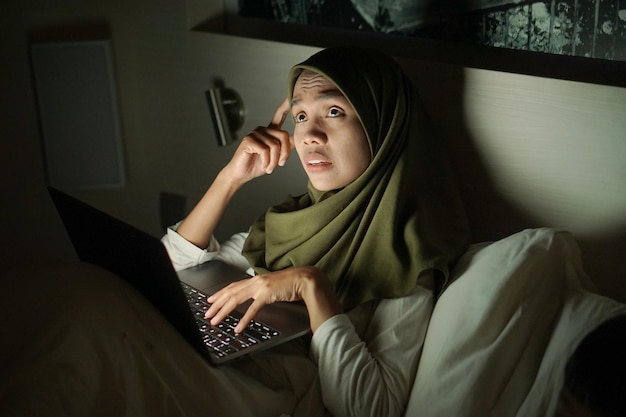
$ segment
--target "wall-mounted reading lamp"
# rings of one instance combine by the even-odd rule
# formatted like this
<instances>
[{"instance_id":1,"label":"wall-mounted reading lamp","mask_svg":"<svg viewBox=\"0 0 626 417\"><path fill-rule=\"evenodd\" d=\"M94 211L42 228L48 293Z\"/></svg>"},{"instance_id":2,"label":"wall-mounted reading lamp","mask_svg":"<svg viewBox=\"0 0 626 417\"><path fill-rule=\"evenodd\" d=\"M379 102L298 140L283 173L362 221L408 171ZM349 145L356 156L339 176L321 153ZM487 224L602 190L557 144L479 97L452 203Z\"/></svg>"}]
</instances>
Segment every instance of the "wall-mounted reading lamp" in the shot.
<instances>
[{"instance_id":1,"label":"wall-mounted reading lamp","mask_svg":"<svg viewBox=\"0 0 626 417\"><path fill-rule=\"evenodd\" d=\"M243 102L239 94L235 90L221 86L209 89L206 93L207 98L210 109L214 127L217 136L218 146L226 146L234 142L237 138L237 131L243 126L245 113Z\"/></svg>"}]
</instances>

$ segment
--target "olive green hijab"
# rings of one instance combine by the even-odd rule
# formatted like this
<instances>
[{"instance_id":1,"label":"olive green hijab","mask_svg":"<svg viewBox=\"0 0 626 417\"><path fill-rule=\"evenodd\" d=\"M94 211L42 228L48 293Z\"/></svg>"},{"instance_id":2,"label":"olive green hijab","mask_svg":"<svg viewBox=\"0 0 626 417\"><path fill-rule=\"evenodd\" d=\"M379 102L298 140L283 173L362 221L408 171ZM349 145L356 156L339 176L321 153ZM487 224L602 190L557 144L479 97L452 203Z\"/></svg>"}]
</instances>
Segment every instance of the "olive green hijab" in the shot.
<instances>
[{"instance_id":1,"label":"olive green hijab","mask_svg":"<svg viewBox=\"0 0 626 417\"><path fill-rule=\"evenodd\" d=\"M400 297L414 289L421 272L435 269L443 279L447 279L450 264L465 250L469 236L465 217L451 173L446 167L437 139L431 133L420 101L414 89L396 62L380 52L368 49L341 47L323 50L291 69L288 82L288 96L291 100L297 76L306 69L322 74L339 88L357 112L367 135L373 155L371 164L361 176L341 190L321 192L308 185L308 193L288 200L271 208L253 224L243 252L257 273L280 270L295 266L315 266L324 271L332 282L343 305L348 308L370 299Z\"/></svg>"}]
</instances>

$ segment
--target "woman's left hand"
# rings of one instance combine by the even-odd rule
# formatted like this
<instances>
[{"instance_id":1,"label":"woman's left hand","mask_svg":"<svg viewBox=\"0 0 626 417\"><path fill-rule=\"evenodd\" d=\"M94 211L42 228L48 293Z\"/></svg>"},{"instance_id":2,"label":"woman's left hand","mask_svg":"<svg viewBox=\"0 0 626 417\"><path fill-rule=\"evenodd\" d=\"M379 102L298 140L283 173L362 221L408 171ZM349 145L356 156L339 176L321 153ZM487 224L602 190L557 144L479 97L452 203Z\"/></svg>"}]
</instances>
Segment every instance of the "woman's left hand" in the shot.
<instances>
[{"instance_id":1,"label":"woman's left hand","mask_svg":"<svg viewBox=\"0 0 626 417\"><path fill-rule=\"evenodd\" d=\"M253 301L235 329L236 333L241 333L264 305L280 301L292 302L301 300L305 302L309 315L311 326L313 332L327 319L343 311L330 282L322 271L314 267L295 267L288 269L255 276L249 279L238 281L231 284L209 297L208 301L211 305L205 316L214 325L218 324L239 305L250 299Z\"/></svg>"}]
</instances>

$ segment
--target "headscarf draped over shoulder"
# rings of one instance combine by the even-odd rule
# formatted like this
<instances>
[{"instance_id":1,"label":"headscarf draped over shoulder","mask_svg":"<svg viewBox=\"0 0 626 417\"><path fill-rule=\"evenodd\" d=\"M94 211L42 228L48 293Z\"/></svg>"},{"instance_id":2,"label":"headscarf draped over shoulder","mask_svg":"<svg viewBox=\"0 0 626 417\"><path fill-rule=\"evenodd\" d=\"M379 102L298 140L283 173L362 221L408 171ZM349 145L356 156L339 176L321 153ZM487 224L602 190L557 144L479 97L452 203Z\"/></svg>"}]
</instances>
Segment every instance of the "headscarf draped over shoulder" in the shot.
<instances>
[{"instance_id":1,"label":"headscarf draped over shoulder","mask_svg":"<svg viewBox=\"0 0 626 417\"><path fill-rule=\"evenodd\" d=\"M450 265L466 248L469 238L466 218L451 171L447 166L438 138L433 134L417 93L395 60L380 52L363 48L338 47L323 50L291 69L288 81L288 96L291 100L296 80L303 70L310 70L321 74L336 85L355 109L365 130L373 156L371 164L362 175L341 190L321 192L308 185L308 192L271 208L253 224L243 252L258 274L297 266L315 266L324 271L333 283L344 307L349 308L371 299L400 297L412 291L423 271L435 270L443 280L447 279Z\"/></svg>"}]
</instances>

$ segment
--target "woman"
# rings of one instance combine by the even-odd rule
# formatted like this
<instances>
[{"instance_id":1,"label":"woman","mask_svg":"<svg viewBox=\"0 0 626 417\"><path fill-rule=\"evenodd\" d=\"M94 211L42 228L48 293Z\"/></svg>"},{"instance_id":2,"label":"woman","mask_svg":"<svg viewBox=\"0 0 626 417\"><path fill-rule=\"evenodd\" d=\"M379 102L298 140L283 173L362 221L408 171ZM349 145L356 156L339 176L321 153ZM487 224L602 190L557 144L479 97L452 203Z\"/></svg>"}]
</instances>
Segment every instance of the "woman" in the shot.
<instances>
[{"instance_id":1,"label":"woman","mask_svg":"<svg viewBox=\"0 0 626 417\"><path fill-rule=\"evenodd\" d=\"M380 52L355 48L333 48L322 51L290 70L288 99L280 105L268 127L259 127L244 138L235 153L189 216L175 229L170 229L163 240L176 267L182 268L220 257L245 269L252 266L256 276L234 284L211 296L207 318L216 325L241 302L254 299L237 330L241 331L263 305L273 302L303 300L307 307L313 334L310 349L318 371L324 402L333 415L402 415L416 368L434 297L433 291L445 283L449 264L464 251L468 238L464 215L439 149L430 132L417 94L396 62ZM294 148L309 179L308 192L272 208L253 225L249 233L239 234L221 246L211 235L233 194L245 183L258 176L270 174L285 163ZM292 136L281 127L289 111L296 125Z\"/></svg>"},{"instance_id":2,"label":"woman","mask_svg":"<svg viewBox=\"0 0 626 417\"><path fill-rule=\"evenodd\" d=\"M0 294L18 294L25 282L37 289L27 303L1 303L5 340L0 357L10 358L0 366L0 414L4 416L47 415L254 416L402 416L414 379L437 288L445 282L449 264L464 250L467 236L463 212L433 136L429 133L417 95L396 63L381 53L365 49L339 48L322 51L290 71L288 100L278 108L269 126L249 133L190 215L162 239L178 269L221 257L244 269L252 267L257 275L212 295L208 316L215 324L239 303L254 298L241 327L265 304L279 300L304 300L309 312L312 334L310 340L300 339L216 368L207 364L151 306L121 279L99 268L84 264L21 272L0 280ZM309 178L307 193L268 210L249 230L220 245L211 236L232 195L248 180L273 172L286 161L293 147L296 151ZM292 136L280 128L289 111L296 122Z\"/></svg>"}]
</instances>

